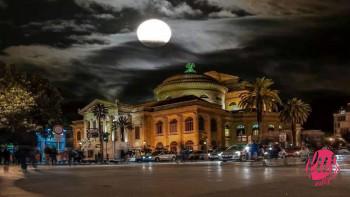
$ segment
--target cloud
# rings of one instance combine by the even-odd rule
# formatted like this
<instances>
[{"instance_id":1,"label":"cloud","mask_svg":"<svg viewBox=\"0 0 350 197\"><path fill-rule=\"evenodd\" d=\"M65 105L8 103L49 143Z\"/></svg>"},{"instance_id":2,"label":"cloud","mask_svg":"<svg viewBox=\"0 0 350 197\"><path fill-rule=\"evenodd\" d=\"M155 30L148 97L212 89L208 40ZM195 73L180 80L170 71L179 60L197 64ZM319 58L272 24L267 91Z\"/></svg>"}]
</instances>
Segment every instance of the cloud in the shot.
<instances>
[{"instance_id":1,"label":"cloud","mask_svg":"<svg viewBox=\"0 0 350 197\"><path fill-rule=\"evenodd\" d=\"M196 0L206 2L210 5L218 6L222 8L235 10L236 9L241 9L253 14L258 15L300 15L311 14L320 15L333 13L338 14L341 12L345 13L350 10L350 2L347 0L340 0L336 1L332 0L306 0L308 1L302 0L246 0Z\"/></svg>"},{"instance_id":2,"label":"cloud","mask_svg":"<svg viewBox=\"0 0 350 197\"><path fill-rule=\"evenodd\" d=\"M182 2L175 5L165 0L137 0L133 1L127 0L75 0L76 3L82 7L91 10L93 5L99 5L107 9L112 9L116 12L120 12L124 9L134 9L139 11L143 14L147 14L151 12L155 12L166 17L175 18L182 18L188 16L198 16L202 15L202 11L198 9L194 9L186 3Z\"/></svg>"},{"instance_id":3,"label":"cloud","mask_svg":"<svg viewBox=\"0 0 350 197\"><path fill-rule=\"evenodd\" d=\"M85 23L86 24L79 23L74 20L62 20L58 19L56 20L50 20L42 22L32 22L28 24L21 26L24 28L39 28L43 31L54 32L64 32L68 31L77 32L90 32L96 29L95 28L93 25Z\"/></svg>"},{"instance_id":4,"label":"cloud","mask_svg":"<svg viewBox=\"0 0 350 197\"><path fill-rule=\"evenodd\" d=\"M115 18L112 14L108 14L104 13L102 14L98 14L94 15L95 18L100 19L114 19Z\"/></svg>"},{"instance_id":5,"label":"cloud","mask_svg":"<svg viewBox=\"0 0 350 197\"><path fill-rule=\"evenodd\" d=\"M231 11L225 10L220 10L222 11L214 12L210 13L208 16L212 18L226 18L237 17L237 15L232 13Z\"/></svg>"},{"instance_id":6,"label":"cloud","mask_svg":"<svg viewBox=\"0 0 350 197\"><path fill-rule=\"evenodd\" d=\"M0 8L6 8L7 6L7 4L2 0L0 0Z\"/></svg>"}]
</instances>

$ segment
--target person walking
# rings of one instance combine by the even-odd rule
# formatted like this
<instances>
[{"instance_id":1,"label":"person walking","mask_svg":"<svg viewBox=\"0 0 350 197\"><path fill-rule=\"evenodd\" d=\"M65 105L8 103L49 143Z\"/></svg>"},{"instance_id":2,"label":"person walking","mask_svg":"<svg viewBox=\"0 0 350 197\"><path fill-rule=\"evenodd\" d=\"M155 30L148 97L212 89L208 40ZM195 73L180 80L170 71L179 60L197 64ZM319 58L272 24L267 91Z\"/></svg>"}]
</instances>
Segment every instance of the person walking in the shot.
<instances>
[{"instance_id":1,"label":"person walking","mask_svg":"<svg viewBox=\"0 0 350 197\"><path fill-rule=\"evenodd\" d=\"M28 152L26 148L27 147L20 147L18 151L18 157L21 167L21 168L23 172L27 172L27 160Z\"/></svg>"},{"instance_id":2,"label":"person walking","mask_svg":"<svg viewBox=\"0 0 350 197\"><path fill-rule=\"evenodd\" d=\"M251 146L251 159L253 160L257 160L258 156L257 158L258 154L259 146L258 145L254 140L253 143Z\"/></svg>"},{"instance_id":3,"label":"person walking","mask_svg":"<svg viewBox=\"0 0 350 197\"><path fill-rule=\"evenodd\" d=\"M56 165L57 163L57 151L55 147L53 148L52 148L50 156L51 158L52 165Z\"/></svg>"},{"instance_id":4,"label":"person walking","mask_svg":"<svg viewBox=\"0 0 350 197\"><path fill-rule=\"evenodd\" d=\"M4 148L2 147L0 147L0 166L3 162L3 156Z\"/></svg>"},{"instance_id":5,"label":"person walking","mask_svg":"<svg viewBox=\"0 0 350 197\"><path fill-rule=\"evenodd\" d=\"M4 162L4 171L6 174L9 170L10 160L11 154L9 150L8 151L7 147L5 147L2 153L2 155Z\"/></svg>"}]
</instances>

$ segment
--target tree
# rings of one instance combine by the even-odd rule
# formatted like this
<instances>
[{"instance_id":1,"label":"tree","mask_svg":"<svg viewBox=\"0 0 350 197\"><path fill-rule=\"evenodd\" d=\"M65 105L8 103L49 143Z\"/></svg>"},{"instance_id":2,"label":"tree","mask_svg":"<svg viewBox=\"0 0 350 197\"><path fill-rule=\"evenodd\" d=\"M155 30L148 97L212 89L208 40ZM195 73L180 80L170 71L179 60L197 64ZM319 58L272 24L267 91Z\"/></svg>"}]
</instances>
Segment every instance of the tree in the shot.
<instances>
[{"instance_id":1,"label":"tree","mask_svg":"<svg viewBox=\"0 0 350 197\"><path fill-rule=\"evenodd\" d=\"M108 113L108 108L106 107L102 104L97 104L93 106L92 111L92 112L97 119L98 123L98 128L100 144L101 159L102 162L104 159L103 141L103 132L101 124L101 120L105 118Z\"/></svg>"},{"instance_id":2,"label":"tree","mask_svg":"<svg viewBox=\"0 0 350 197\"><path fill-rule=\"evenodd\" d=\"M293 99L288 100L286 104L284 104L283 108L280 115L282 121L286 123L287 124L291 124L293 146L296 146L296 124L303 124L307 119L312 110L309 104L304 103L301 99L295 98L291 98Z\"/></svg>"},{"instance_id":3,"label":"tree","mask_svg":"<svg viewBox=\"0 0 350 197\"><path fill-rule=\"evenodd\" d=\"M267 79L263 77L264 78L257 78L255 82L253 83L246 82L242 83L243 89L247 90L240 94L240 99L239 106L244 109L252 111L256 110L256 116L259 132L261 134L261 124L263 116L264 111L274 110L278 110L278 104L281 104L281 100L279 97L279 90L272 90L271 87L274 83L271 79Z\"/></svg>"},{"instance_id":4,"label":"tree","mask_svg":"<svg viewBox=\"0 0 350 197\"><path fill-rule=\"evenodd\" d=\"M39 128L43 128L56 122L61 122L62 111L61 110L61 104L63 99L59 91L47 80L36 74L30 74L23 72L19 72L14 65L0 65L0 92L2 96L2 103L0 107L5 108L6 105L9 111L12 103L12 111L16 109L22 112L14 113L5 113L3 109L0 115L0 125L2 129L6 133L8 129L14 130L15 132L19 132L18 136L22 134L24 135L23 131L33 131ZM16 121L9 122L9 120L14 120ZM16 139L12 139L12 141L16 141ZM4 132L1 132L2 137ZM23 106L27 106L24 109Z\"/></svg>"},{"instance_id":5,"label":"tree","mask_svg":"<svg viewBox=\"0 0 350 197\"><path fill-rule=\"evenodd\" d=\"M13 133L16 129L16 128L28 122L24 121L28 114L33 110L36 105L35 99L32 94L22 87L18 85L12 85L14 86L4 88L3 90L0 90L0 126L6 127L10 128Z\"/></svg>"},{"instance_id":6,"label":"tree","mask_svg":"<svg viewBox=\"0 0 350 197\"><path fill-rule=\"evenodd\" d=\"M124 116L119 116L117 120L113 122L113 127L116 128L120 128L121 141L124 142L125 140L125 129L132 129L132 123L130 119L128 117Z\"/></svg>"}]
</instances>

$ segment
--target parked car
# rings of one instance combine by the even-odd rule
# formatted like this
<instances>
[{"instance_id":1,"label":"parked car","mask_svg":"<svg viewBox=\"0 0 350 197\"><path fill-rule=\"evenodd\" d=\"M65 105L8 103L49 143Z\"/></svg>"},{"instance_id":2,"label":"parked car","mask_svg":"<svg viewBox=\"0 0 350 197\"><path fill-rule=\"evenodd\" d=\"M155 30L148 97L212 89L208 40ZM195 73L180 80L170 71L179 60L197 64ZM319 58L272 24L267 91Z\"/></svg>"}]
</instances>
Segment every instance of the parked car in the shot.
<instances>
[{"instance_id":1,"label":"parked car","mask_svg":"<svg viewBox=\"0 0 350 197\"><path fill-rule=\"evenodd\" d=\"M154 156L153 158L152 153L147 153L141 157L141 161L144 162L149 162L154 161Z\"/></svg>"},{"instance_id":2,"label":"parked car","mask_svg":"<svg viewBox=\"0 0 350 197\"><path fill-rule=\"evenodd\" d=\"M158 162L163 161L175 161L176 159L176 154L175 154L171 152L156 152L152 153L153 154L147 156L146 160L150 161L154 161Z\"/></svg>"},{"instance_id":3,"label":"parked car","mask_svg":"<svg viewBox=\"0 0 350 197\"><path fill-rule=\"evenodd\" d=\"M219 154L223 154L221 153L224 151L217 149L213 150L210 150L208 154L208 159L212 161L215 160L219 160Z\"/></svg>"},{"instance_id":4,"label":"parked car","mask_svg":"<svg viewBox=\"0 0 350 197\"><path fill-rule=\"evenodd\" d=\"M301 148L292 148L284 150L286 151L286 157L298 157L300 156L302 151Z\"/></svg>"},{"instance_id":5,"label":"parked car","mask_svg":"<svg viewBox=\"0 0 350 197\"><path fill-rule=\"evenodd\" d=\"M190 151L188 156L188 160L205 160L207 156L207 153L203 151Z\"/></svg>"},{"instance_id":6,"label":"parked car","mask_svg":"<svg viewBox=\"0 0 350 197\"><path fill-rule=\"evenodd\" d=\"M222 152L218 154L219 158L219 160L223 161L236 160L243 160L245 157L245 146L243 145L232 145Z\"/></svg>"},{"instance_id":7,"label":"parked car","mask_svg":"<svg viewBox=\"0 0 350 197\"><path fill-rule=\"evenodd\" d=\"M268 159L273 159L273 158L275 159L286 156L286 152L281 152L282 150L280 146L273 144L275 145L270 145L266 148L264 153L264 157Z\"/></svg>"}]
</instances>

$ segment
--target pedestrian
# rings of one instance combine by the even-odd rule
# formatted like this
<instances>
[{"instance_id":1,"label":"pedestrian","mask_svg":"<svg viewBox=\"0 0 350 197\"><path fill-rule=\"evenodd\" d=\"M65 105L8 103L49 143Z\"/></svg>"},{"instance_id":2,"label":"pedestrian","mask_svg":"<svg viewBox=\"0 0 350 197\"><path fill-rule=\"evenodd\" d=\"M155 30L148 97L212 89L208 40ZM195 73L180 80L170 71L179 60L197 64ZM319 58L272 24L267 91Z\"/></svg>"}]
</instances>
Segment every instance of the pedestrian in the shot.
<instances>
[{"instance_id":1,"label":"pedestrian","mask_svg":"<svg viewBox=\"0 0 350 197\"><path fill-rule=\"evenodd\" d=\"M0 166L2 164L3 160L3 155L4 149L1 145L0 150Z\"/></svg>"},{"instance_id":2,"label":"pedestrian","mask_svg":"<svg viewBox=\"0 0 350 197\"><path fill-rule=\"evenodd\" d=\"M50 161L51 149L49 146L46 146L44 150L45 156L45 161L47 165L48 165Z\"/></svg>"},{"instance_id":3,"label":"pedestrian","mask_svg":"<svg viewBox=\"0 0 350 197\"><path fill-rule=\"evenodd\" d=\"M57 163L57 151L55 147L54 146L51 150L51 152L50 156L52 165L56 165Z\"/></svg>"},{"instance_id":4,"label":"pedestrian","mask_svg":"<svg viewBox=\"0 0 350 197\"><path fill-rule=\"evenodd\" d=\"M2 152L2 156L4 163L3 161L4 167L4 171L6 174L9 170L10 160L11 154L9 150L8 150L6 146L5 147Z\"/></svg>"},{"instance_id":5,"label":"pedestrian","mask_svg":"<svg viewBox=\"0 0 350 197\"><path fill-rule=\"evenodd\" d=\"M26 147L20 147L18 151L18 156L22 171L25 172L27 172L27 158L28 154L27 156L28 153Z\"/></svg>"},{"instance_id":6,"label":"pedestrian","mask_svg":"<svg viewBox=\"0 0 350 197\"><path fill-rule=\"evenodd\" d=\"M254 141L253 140L253 144L251 146L251 159L253 160L257 160L257 156L259 147L257 143Z\"/></svg>"},{"instance_id":7,"label":"pedestrian","mask_svg":"<svg viewBox=\"0 0 350 197\"><path fill-rule=\"evenodd\" d=\"M72 162L73 156L73 152L70 148L68 151L68 164L70 167Z\"/></svg>"}]
</instances>

